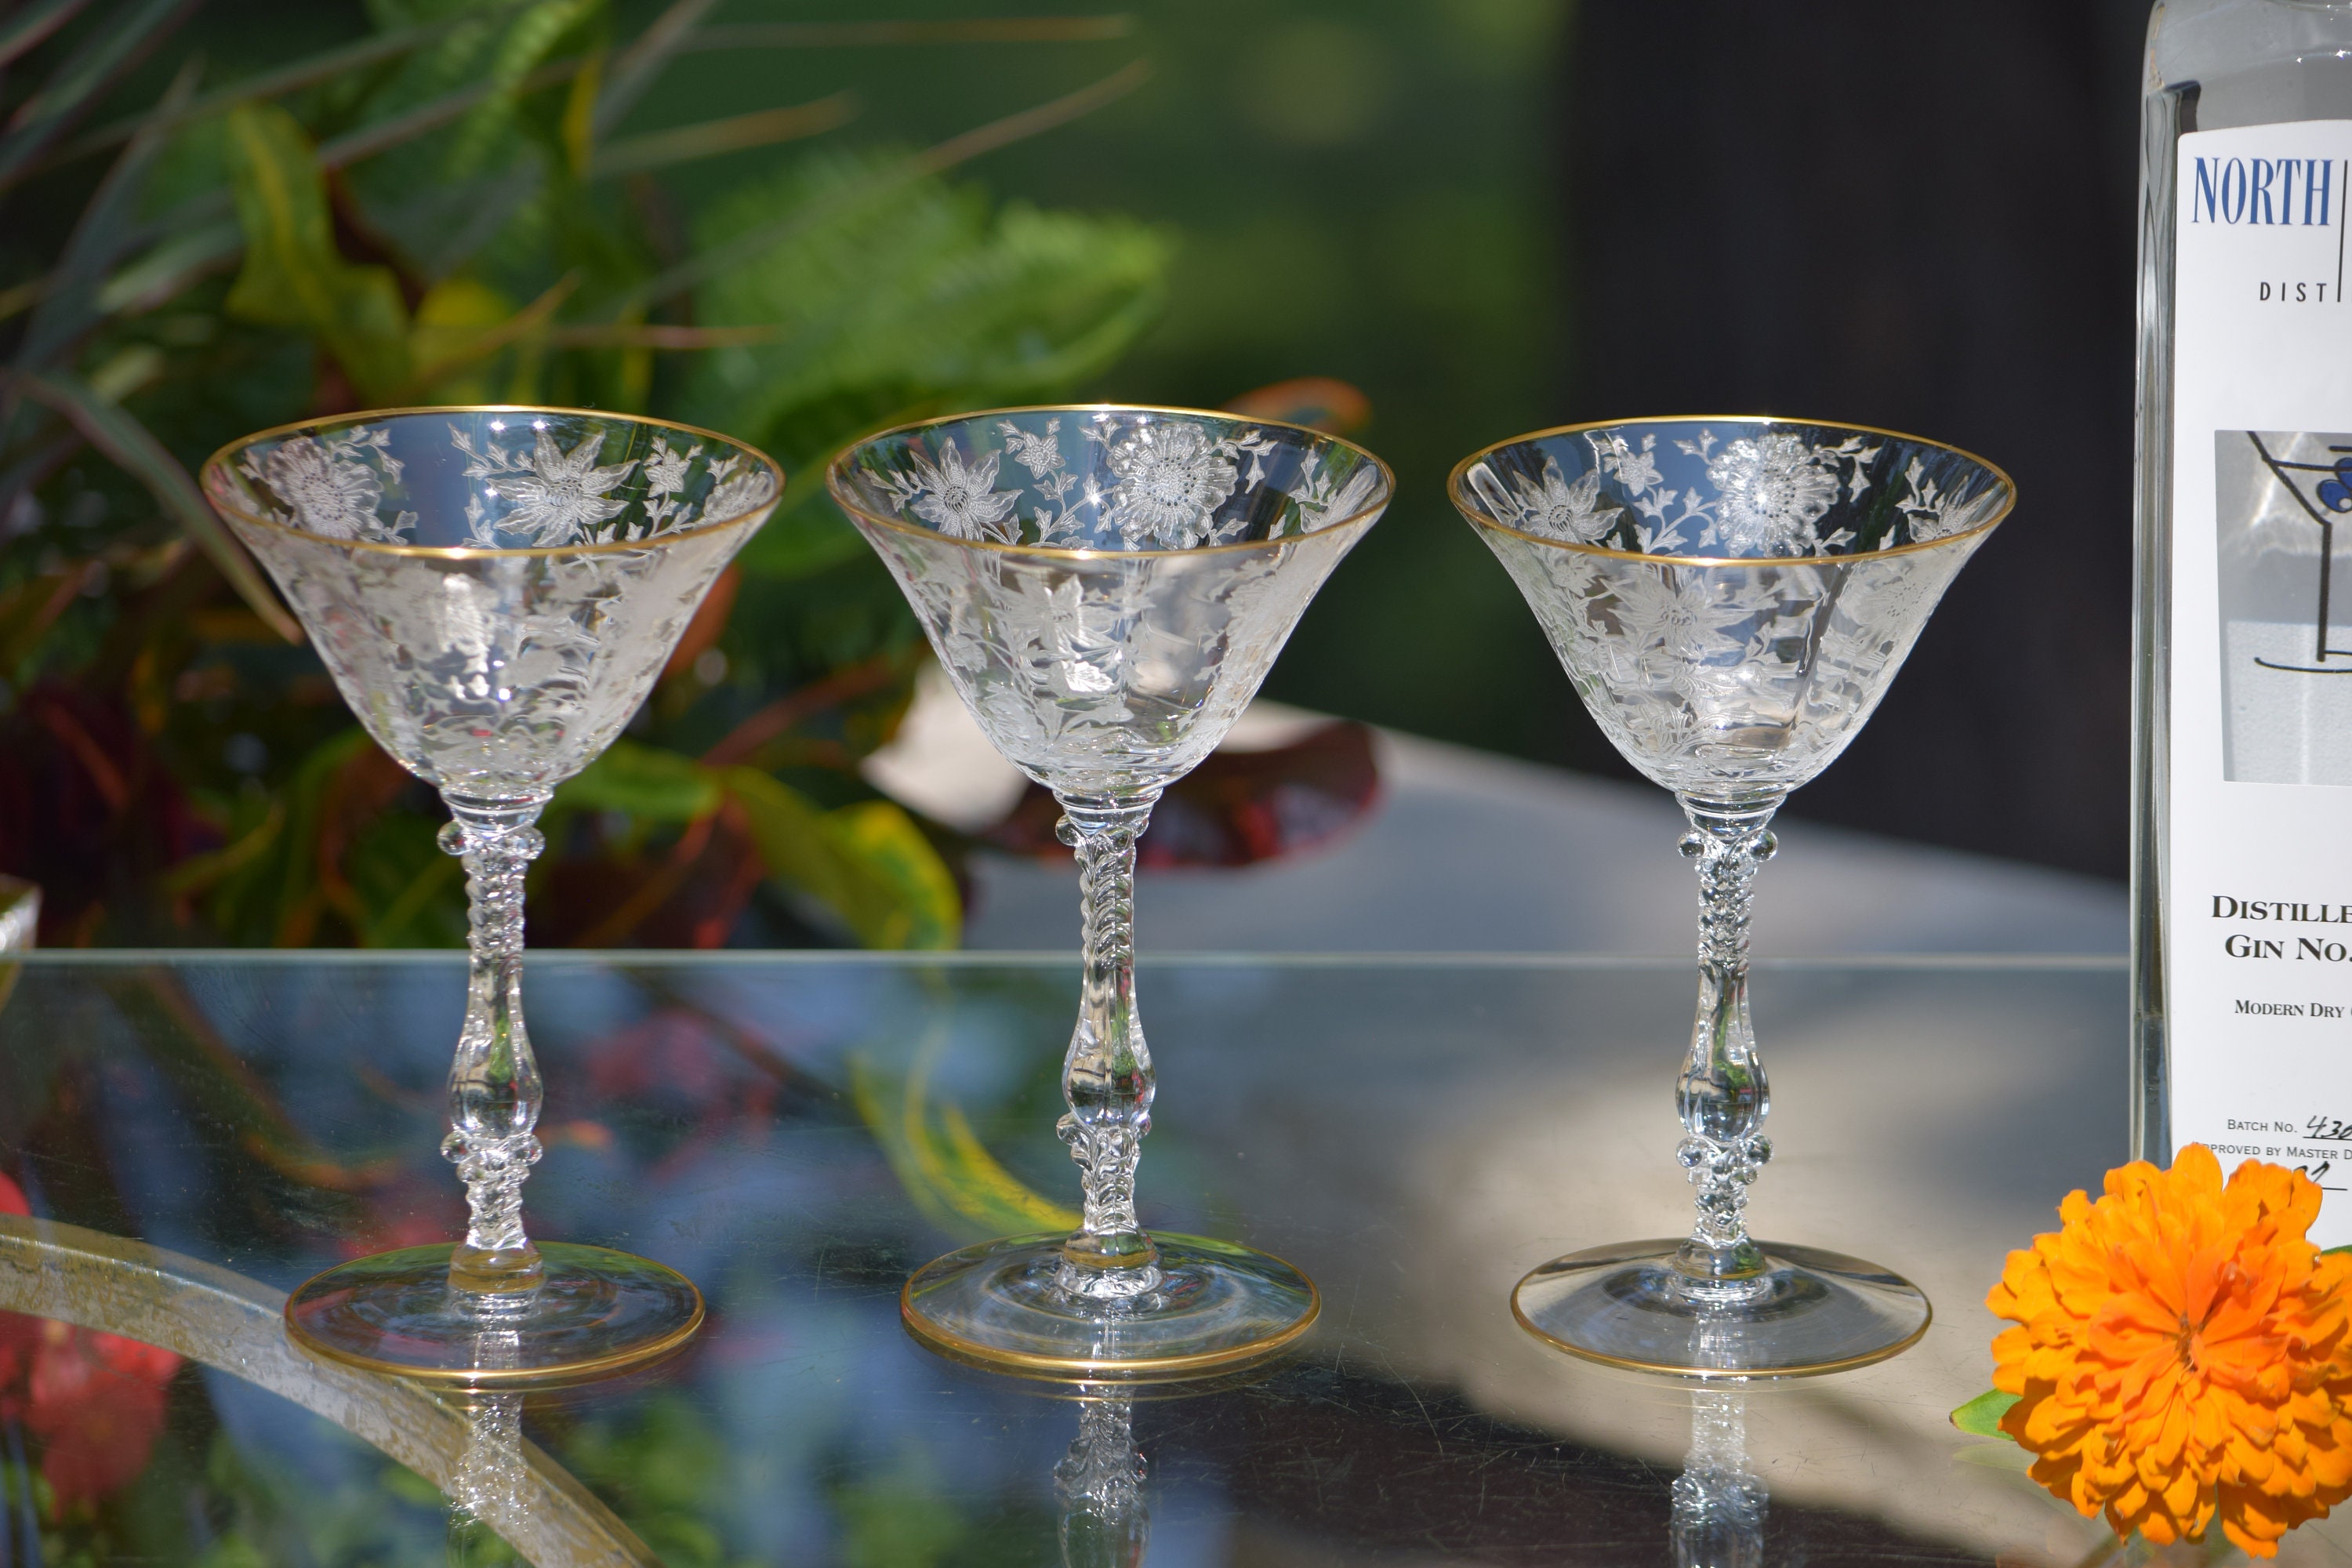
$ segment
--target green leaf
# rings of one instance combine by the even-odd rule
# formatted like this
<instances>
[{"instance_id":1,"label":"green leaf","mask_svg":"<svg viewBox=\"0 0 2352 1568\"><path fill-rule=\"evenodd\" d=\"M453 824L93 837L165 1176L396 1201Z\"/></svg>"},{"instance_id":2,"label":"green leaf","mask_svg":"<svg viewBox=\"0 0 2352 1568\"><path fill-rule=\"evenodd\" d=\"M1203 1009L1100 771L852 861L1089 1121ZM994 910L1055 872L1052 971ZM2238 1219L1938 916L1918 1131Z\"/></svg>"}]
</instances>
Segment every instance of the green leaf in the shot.
<instances>
[{"instance_id":1,"label":"green leaf","mask_svg":"<svg viewBox=\"0 0 2352 1568\"><path fill-rule=\"evenodd\" d=\"M577 274L567 274L529 305L480 327L468 324L487 302L499 299L495 292L464 279L446 281L420 302L417 329L411 333L410 356L414 367L411 379L395 389L392 401L397 404L484 402L488 396L467 392L468 382L453 380L487 368L487 363L509 348L543 335L551 317L577 283Z\"/></svg>"},{"instance_id":2,"label":"green leaf","mask_svg":"<svg viewBox=\"0 0 2352 1568\"><path fill-rule=\"evenodd\" d=\"M0 186L11 182L75 121L83 111L194 9L188 0L139 0L125 5L88 29L84 43L8 118L9 131L0 138Z\"/></svg>"},{"instance_id":3,"label":"green leaf","mask_svg":"<svg viewBox=\"0 0 2352 1568\"><path fill-rule=\"evenodd\" d=\"M493 92L464 118L455 133L446 166L448 175L461 177L485 168L517 119L520 101L528 90L526 81L583 25L604 16L605 0L538 0L515 19L491 56L489 73Z\"/></svg>"},{"instance_id":4,"label":"green leaf","mask_svg":"<svg viewBox=\"0 0 2352 1568\"><path fill-rule=\"evenodd\" d=\"M712 8L717 0L674 0L618 58L593 106L591 138L601 137L617 126L650 86L675 53L690 39L697 22Z\"/></svg>"},{"instance_id":5,"label":"green leaf","mask_svg":"<svg viewBox=\"0 0 2352 1568\"><path fill-rule=\"evenodd\" d=\"M591 173L599 179L646 173L683 163L817 135L845 124L858 112L857 95L845 90L805 103L703 121L614 142L594 154Z\"/></svg>"},{"instance_id":6,"label":"green leaf","mask_svg":"<svg viewBox=\"0 0 2352 1568\"><path fill-rule=\"evenodd\" d=\"M70 350L100 319L106 274L139 240L134 211L150 168L166 142L162 125L193 96L198 72L194 61L180 69L161 100L86 203L64 250L49 276L16 355L19 365L40 369L67 360Z\"/></svg>"},{"instance_id":7,"label":"green leaf","mask_svg":"<svg viewBox=\"0 0 2352 1568\"><path fill-rule=\"evenodd\" d=\"M89 0L43 0L0 25L0 66L8 63L47 38L82 9Z\"/></svg>"},{"instance_id":8,"label":"green leaf","mask_svg":"<svg viewBox=\"0 0 2352 1568\"><path fill-rule=\"evenodd\" d=\"M756 768L740 765L720 771L727 791L742 809L769 875L801 890L835 914L864 946L875 948L952 949L960 940L961 910L952 876L905 812L887 802L865 802L827 813L798 792Z\"/></svg>"},{"instance_id":9,"label":"green leaf","mask_svg":"<svg viewBox=\"0 0 2352 1568\"><path fill-rule=\"evenodd\" d=\"M374 395L402 386L410 377L408 312L390 268L350 264L335 247L329 199L309 136L290 113L272 104L242 104L230 111L228 145L237 214L247 246L244 266L226 300L230 314L258 323L301 328L318 335L362 395Z\"/></svg>"},{"instance_id":10,"label":"green leaf","mask_svg":"<svg viewBox=\"0 0 2352 1568\"><path fill-rule=\"evenodd\" d=\"M951 1100L934 1100L929 1093L929 1069L946 1044L935 1029L922 1039L910 1070L903 1079L853 1055L847 1062L852 1100L909 1198L940 1228L973 1238L1073 1229L1081 1216L1023 1184L985 1149L961 1107Z\"/></svg>"},{"instance_id":11,"label":"green leaf","mask_svg":"<svg viewBox=\"0 0 2352 1568\"><path fill-rule=\"evenodd\" d=\"M980 192L931 177L873 190L894 164L887 155L817 155L718 205L697 236L706 254L722 252L796 211L809 216L805 226L734 265L698 292L696 319L704 325L771 325L771 341L710 350L698 359L686 389L684 419L718 425L781 454L808 485L835 447L866 429L928 412L1051 399L1106 367L1147 327L1160 307L1171 247L1160 232L1131 220L1045 212L1018 203L996 211Z\"/></svg>"},{"instance_id":12,"label":"green leaf","mask_svg":"<svg viewBox=\"0 0 2352 1568\"><path fill-rule=\"evenodd\" d=\"M191 123L239 101L280 97L406 55L470 20L459 15L375 36L309 56L215 89L189 102L163 122L167 131ZM140 129L144 117L132 116L96 128L58 149L47 162L55 164L122 142ZM45 11L78 9L87 0L49 0L49 4L6 25L0 32L0 64L13 57L12 41ZM487 9L491 15L516 10L524 0L503 0Z\"/></svg>"},{"instance_id":13,"label":"green leaf","mask_svg":"<svg viewBox=\"0 0 2352 1568\"><path fill-rule=\"evenodd\" d=\"M866 177L837 192L813 210L788 212L751 227L724 243L679 260L630 290L617 304L623 310L656 303L696 290L772 247L792 242L824 222L935 176L971 158L1039 134L1092 112L1139 87L1151 74L1148 60L1136 60L1107 78L1068 94L950 138L925 150L884 161Z\"/></svg>"},{"instance_id":14,"label":"green leaf","mask_svg":"<svg viewBox=\"0 0 2352 1568\"><path fill-rule=\"evenodd\" d=\"M213 560L218 570L262 620L289 642L300 642L300 630L268 588L250 557L203 499L186 470L132 415L100 397L82 381L68 375L19 374L14 384L28 395L63 415L79 434L117 466L143 484L160 505Z\"/></svg>"},{"instance_id":15,"label":"green leaf","mask_svg":"<svg viewBox=\"0 0 2352 1568\"><path fill-rule=\"evenodd\" d=\"M2020 1400L2020 1395L1994 1390L1989 1390L1953 1410L1950 1414L1951 1424L1960 1431L1975 1436L2015 1441L2000 1425L2000 1418Z\"/></svg>"},{"instance_id":16,"label":"green leaf","mask_svg":"<svg viewBox=\"0 0 2352 1568\"><path fill-rule=\"evenodd\" d=\"M845 854L890 890L887 903L866 913L863 923L853 922L868 946L925 950L950 950L961 942L961 902L952 876L929 840L903 809L888 800L871 800L843 806L828 814L827 822Z\"/></svg>"},{"instance_id":17,"label":"green leaf","mask_svg":"<svg viewBox=\"0 0 2352 1568\"><path fill-rule=\"evenodd\" d=\"M723 792L716 773L688 756L624 739L616 742L589 767L559 787L551 805L554 808L618 811L653 821L684 823L701 819L719 808Z\"/></svg>"},{"instance_id":18,"label":"green leaf","mask_svg":"<svg viewBox=\"0 0 2352 1568\"><path fill-rule=\"evenodd\" d=\"M103 314L135 313L154 310L202 278L220 269L241 256L245 245L241 227L232 219L177 231L109 278L95 295L96 309Z\"/></svg>"}]
</instances>

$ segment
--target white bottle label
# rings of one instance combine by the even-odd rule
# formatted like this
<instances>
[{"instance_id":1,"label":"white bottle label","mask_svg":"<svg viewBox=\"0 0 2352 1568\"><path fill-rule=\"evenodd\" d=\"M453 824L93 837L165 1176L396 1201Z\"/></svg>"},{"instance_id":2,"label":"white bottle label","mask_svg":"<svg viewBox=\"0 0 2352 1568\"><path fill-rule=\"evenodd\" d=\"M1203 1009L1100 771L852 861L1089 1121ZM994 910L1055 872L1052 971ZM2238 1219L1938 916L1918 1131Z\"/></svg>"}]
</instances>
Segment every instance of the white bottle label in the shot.
<instances>
[{"instance_id":1,"label":"white bottle label","mask_svg":"<svg viewBox=\"0 0 2352 1568\"><path fill-rule=\"evenodd\" d=\"M2347 301L2347 209L2352 188L2352 121L2326 121L2189 133L2179 141L2171 558L2170 736L2165 967L2172 1144L2206 1143L2230 1170L2246 1155L2305 1168L2328 1193L2312 1237L2325 1247L2352 1243L2352 301Z\"/></svg>"}]
</instances>

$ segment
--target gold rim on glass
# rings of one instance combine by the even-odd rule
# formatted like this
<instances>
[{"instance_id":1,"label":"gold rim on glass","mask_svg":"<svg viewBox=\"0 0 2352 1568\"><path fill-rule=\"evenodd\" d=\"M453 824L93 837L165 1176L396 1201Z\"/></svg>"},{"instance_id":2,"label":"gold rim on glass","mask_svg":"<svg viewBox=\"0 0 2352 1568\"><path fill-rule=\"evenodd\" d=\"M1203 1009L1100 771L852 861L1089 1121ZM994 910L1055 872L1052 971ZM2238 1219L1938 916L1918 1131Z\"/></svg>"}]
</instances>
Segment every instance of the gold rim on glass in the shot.
<instances>
[{"instance_id":1,"label":"gold rim on glass","mask_svg":"<svg viewBox=\"0 0 2352 1568\"><path fill-rule=\"evenodd\" d=\"M1221 410L1138 404L1101 403L1018 405L970 411L904 423L859 437L845 446L826 467L826 488L835 502L856 518L898 531L966 547L1042 558L1082 561L1115 558L1194 557L1222 552L1270 550L1301 543L1307 539L1337 533L1377 515L1394 501L1396 477L1387 463L1367 448L1346 438L1295 422L1267 418L1255 419ZM1126 551L1076 549L961 539L874 511L855 499L843 479L852 452L902 434L1003 416L1028 414L1095 414L1098 413L1151 414L1202 418L1297 431L1352 452L1372 464L1386 482L1386 494L1377 502L1308 533L1181 550L1160 549Z\"/></svg>"},{"instance_id":2,"label":"gold rim on glass","mask_svg":"<svg viewBox=\"0 0 2352 1568\"><path fill-rule=\"evenodd\" d=\"M684 1276L669 1269L686 1286L692 1298L692 1311L684 1322L666 1334L601 1356L545 1367L486 1369L468 1367L429 1367L369 1356L325 1342L309 1333L294 1317L294 1304L312 1284L344 1267L340 1265L317 1273L289 1295L282 1313L289 1340L314 1357L376 1374L393 1376L438 1388L486 1391L520 1387L541 1389L604 1379L669 1356L693 1337L705 1321L708 1307L698 1288Z\"/></svg>"},{"instance_id":3,"label":"gold rim on glass","mask_svg":"<svg viewBox=\"0 0 2352 1568\"><path fill-rule=\"evenodd\" d=\"M1307 1287L1307 1308L1300 1317L1275 1334L1223 1350L1139 1360L1108 1362L1050 1356L992 1348L937 1327L919 1315L913 1301L914 1275L901 1287L900 1317L906 1331L924 1345L963 1363L983 1369L1046 1379L1120 1384L1185 1380L1269 1358L1292 1345L1320 1320L1320 1290L1307 1275L1277 1255L1249 1248L1254 1255L1280 1265ZM1208 1240L1168 1233L1170 1241Z\"/></svg>"},{"instance_id":4,"label":"gold rim on glass","mask_svg":"<svg viewBox=\"0 0 2352 1568\"><path fill-rule=\"evenodd\" d=\"M1763 1370L1706 1369L1615 1356L1575 1344L1549 1331L1532 1321L1521 1305L1521 1295L1528 1284L1563 1259L1555 1259L1528 1272L1515 1286L1511 1294L1511 1313L1521 1329L1544 1343L1583 1361L1621 1370L1706 1381L1780 1380L1824 1375L1873 1364L1891 1358L1918 1343L1932 1325L1934 1311L1931 1300L1906 1278L1893 1276L1918 1297L1925 1315L1917 1328L1902 1340L1854 1355L1825 1362ZM1625 1244L1631 1247L1647 1247L1668 1251L1680 1244L1673 1238L1664 1238L1652 1242ZM1771 1244L1758 1243L1769 1253Z\"/></svg>"},{"instance_id":5,"label":"gold rim on glass","mask_svg":"<svg viewBox=\"0 0 2352 1568\"><path fill-rule=\"evenodd\" d=\"M425 546L331 538L253 514L239 506L228 505L236 521L305 541L389 554L443 559L570 556L656 548L733 527L782 501L787 478L781 465L764 451L742 440L709 428L646 416L554 405L494 404L400 406L299 420L250 433L218 447L199 468L199 477L216 468L231 474L230 454L271 438L374 420L425 415L518 414L593 419L658 427L718 442L744 453L768 468L777 482L772 499L718 521L705 521L652 539L592 544L499 548L475 546ZM213 486L201 486L208 504L235 500L234 486L222 487L226 493L216 500Z\"/></svg>"},{"instance_id":6,"label":"gold rim on glass","mask_svg":"<svg viewBox=\"0 0 2352 1568\"><path fill-rule=\"evenodd\" d=\"M2012 511L2019 492L2015 482L2004 468L1964 448L1900 430L1839 421L1754 414L1706 416L1684 415L1607 419L1541 428L1496 441L1459 460L1448 473L1447 497L1475 525L1548 546L1597 557L1670 565L1717 568L1729 566L1829 566L1896 556L1940 548L1987 533ZM1994 475L2005 498L1997 512L1979 524L1943 537L1874 551L1840 555L1717 557L1642 553L1565 540L1528 531L1493 519L1468 495L1465 479L1469 469L1506 448L1554 437L1628 426L1712 424L1790 426L1885 437L1957 456Z\"/></svg>"}]
</instances>

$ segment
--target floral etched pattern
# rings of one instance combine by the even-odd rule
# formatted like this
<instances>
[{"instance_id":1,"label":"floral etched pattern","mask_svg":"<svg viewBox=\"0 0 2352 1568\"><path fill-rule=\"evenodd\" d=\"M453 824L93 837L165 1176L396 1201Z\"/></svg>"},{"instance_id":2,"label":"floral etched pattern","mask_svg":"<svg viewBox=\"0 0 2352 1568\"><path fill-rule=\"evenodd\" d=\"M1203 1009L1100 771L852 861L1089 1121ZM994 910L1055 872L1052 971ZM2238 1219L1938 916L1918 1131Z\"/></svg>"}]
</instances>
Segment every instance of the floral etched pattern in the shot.
<instances>
[{"instance_id":1,"label":"floral etched pattern","mask_svg":"<svg viewBox=\"0 0 2352 1568\"><path fill-rule=\"evenodd\" d=\"M1625 426L1533 438L1489 455L1465 470L1465 483L1486 517L1542 538L1654 555L1675 554L1747 560L1836 555L1933 542L1979 527L2006 505L2007 488L1990 470L1957 452L1896 437L1818 426L1767 425L1724 438L1710 425L1685 422L1666 430Z\"/></svg>"},{"instance_id":2,"label":"floral etched pattern","mask_svg":"<svg viewBox=\"0 0 2352 1568\"><path fill-rule=\"evenodd\" d=\"M355 714L386 752L427 782L467 796L499 800L541 795L598 755L634 714L709 584L780 493L773 467L740 447L625 419L506 411L402 416L261 440L204 471L207 494L288 595ZM485 545L614 543L623 537L645 549L480 552ZM290 476L311 476L340 464L331 515L323 479L304 489ZM360 546L445 542L462 551L385 551ZM411 506L390 524L364 524L400 500ZM695 529L701 517L735 518L740 526Z\"/></svg>"},{"instance_id":3,"label":"floral etched pattern","mask_svg":"<svg viewBox=\"0 0 2352 1568\"><path fill-rule=\"evenodd\" d=\"M1177 776L1204 757L1247 703L1312 595L1387 500L1387 472L1358 449L1306 432L1208 417L1083 410L972 417L868 443L835 468L834 488L918 609L945 668L986 732L1010 759L1052 788L1099 795ZM1254 534L1276 544L1261 551L1207 552ZM973 543L1048 547L1051 552L972 550ZM1015 465L1030 483L997 489Z\"/></svg>"},{"instance_id":4,"label":"floral etched pattern","mask_svg":"<svg viewBox=\"0 0 2352 1568\"><path fill-rule=\"evenodd\" d=\"M1205 541L1214 529L1211 519L1239 481L1239 470L1233 458L1245 443L1260 440L1255 432L1214 438L1198 425L1180 424L1139 424L1114 437L1106 438L1106 466L1118 480L1104 495L1108 503L1108 521L1132 547L1187 550Z\"/></svg>"},{"instance_id":5,"label":"floral etched pattern","mask_svg":"<svg viewBox=\"0 0 2352 1568\"><path fill-rule=\"evenodd\" d=\"M469 459L464 470L467 479L493 480L469 500L467 514L472 543L497 549L500 533L519 535L535 548L609 542L612 531L599 529L625 510L628 501L607 494L630 476L636 464L595 465L605 440L602 433L587 434L571 452L562 449L545 427L537 428L530 453L510 453L496 441L485 441L478 450L470 432L452 423L450 443ZM494 524L486 501L502 497L512 504Z\"/></svg>"},{"instance_id":6,"label":"floral etched pattern","mask_svg":"<svg viewBox=\"0 0 2352 1568\"><path fill-rule=\"evenodd\" d=\"M917 515L949 537L965 540L994 539L1009 542L1004 525L1019 502L1019 491L998 491L993 488L1000 458L995 454L968 468L951 442L944 447L937 465L926 463L919 454L911 457L917 481L908 493L907 503Z\"/></svg>"},{"instance_id":7,"label":"floral etched pattern","mask_svg":"<svg viewBox=\"0 0 2352 1568\"><path fill-rule=\"evenodd\" d=\"M652 425L552 411L499 410L323 426L249 442L219 478L207 479L217 505L329 540L498 550L637 542L739 517L772 504L778 493L774 470L729 443Z\"/></svg>"},{"instance_id":8,"label":"floral etched pattern","mask_svg":"<svg viewBox=\"0 0 2352 1568\"><path fill-rule=\"evenodd\" d=\"M415 526L415 513L401 512L388 524L380 516L385 481L399 482L403 464L389 456L389 429L362 426L317 437L297 435L258 458L251 449L241 455L240 471L283 501L283 509L272 509L273 520L330 538L401 543Z\"/></svg>"},{"instance_id":9,"label":"floral etched pattern","mask_svg":"<svg viewBox=\"0 0 2352 1568\"><path fill-rule=\"evenodd\" d=\"M1387 482L1378 466L1349 447L1326 448L1306 432L1174 414L1071 409L1066 437L1064 414L1041 411L970 420L871 443L849 481L870 510L911 518L950 538L1013 546L1129 552L1180 551L1313 532L1373 508ZM1011 483L1005 458L1026 472L1027 483Z\"/></svg>"},{"instance_id":10,"label":"floral etched pattern","mask_svg":"<svg viewBox=\"0 0 2352 1568\"><path fill-rule=\"evenodd\" d=\"M1836 757L1869 716L1944 591L2011 493L1993 471L1945 449L1893 437L1761 424L1723 438L1708 426L1625 427L1514 443L1465 468L1454 499L1474 521L1501 522L1515 532L1482 527L1482 536L1521 587L1596 721L1628 760L1665 787L1717 800L1752 799L1799 786ZM1658 556L1696 550L1729 552L1720 561L1642 560L1627 545ZM1940 542L1942 549L1887 552L1896 545Z\"/></svg>"}]
</instances>

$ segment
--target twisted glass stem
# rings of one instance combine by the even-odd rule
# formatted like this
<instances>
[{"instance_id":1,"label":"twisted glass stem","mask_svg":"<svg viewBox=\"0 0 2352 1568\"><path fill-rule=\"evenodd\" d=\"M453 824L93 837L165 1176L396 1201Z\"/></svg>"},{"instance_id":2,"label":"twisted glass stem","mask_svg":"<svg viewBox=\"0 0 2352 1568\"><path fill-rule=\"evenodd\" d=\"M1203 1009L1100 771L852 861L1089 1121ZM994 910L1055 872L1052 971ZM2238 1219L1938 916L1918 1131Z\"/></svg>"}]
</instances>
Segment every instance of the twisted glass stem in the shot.
<instances>
[{"instance_id":1,"label":"twisted glass stem","mask_svg":"<svg viewBox=\"0 0 2352 1568\"><path fill-rule=\"evenodd\" d=\"M463 1406L467 1429L446 1492L449 1502L449 1561L454 1564L502 1557L485 1535L509 1535L527 1519L529 1468L522 1453L521 1419L524 1396L519 1394L474 1394ZM474 1366L484 1369L506 1369L520 1365L520 1332L511 1329L483 1327L474 1336ZM494 1322L512 1298L490 1298L485 1316Z\"/></svg>"},{"instance_id":2,"label":"twisted glass stem","mask_svg":"<svg viewBox=\"0 0 2352 1568\"><path fill-rule=\"evenodd\" d=\"M1055 1494L1063 1509L1059 1532L1065 1568L1136 1568L1144 1562L1149 1536L1149 1516L1141 1490L1147 1466L1132 1441L1132 1394L1124 1393L1081 1400L1079 1433L1053 1473Z\"/></svg>"},{"instance_id":3,"label":"twisted glass stem","mask_svg":"<svg viewBox=\"0 0 2352 1568\"><path fill-rule=\"evenodd\" d=\"M1055 1280L1067 1291L1099 1300L1127 1299L1159 1286L1158 1252L1136 1216L1134 1185L1141 1140L1149 1131L1155 1081L1135 1001L1132 922L1136 847L1158 795L1139 799L1058 797L1065 811L1056 834L1075 850L1080 869L1082 994L1079 1014L1066 1059L1064 1089L1069 1110L1056 1126L1079 1168L1084 1194L1083 1223L1065 1245Z\"/></svg>"},{"instance_id":4,"label":"twisted glass stem","mask_svg":"<svg viewBox=\"0 0 2352 1568\"><path fill-rule=\"evenodd\" d=\"M1684 796L1680 801L1694 829L1680 841L1680 852L1696 862L1700 882L1697 1005L1690 1050L1677 1084L1677 1110L1687 1133L1676 1153L1696 1188L1696 1217L1675 1266L1687 1279L1734 1289L1761 1285L1764 1257L1747 1233L1744 1213L1748 1187L1770 1155L1769 1142L1758 1133L1769 1108L1768 1079L1754 1040L1748 1003L1748 939L1753 879L1777 845L1768 826L1779 799L1759 805L1720 805Z\"/></svg>"},{"instance_id":5,"label":"twisted glass stem","mask_svg":"<svg viewBox=\"0 0 2352 1568\"><path fill-rule=\"evenodd\" d=\"M453 1250L450 1276L453 1286L479 1293L531 1290L543 1279L543 1264L523 1228L520 1188L542 1150L533 1132L543 1100L542 1084L524 1025L520 987L524 948L524 872L545 845L534 825L544 799L518 803L451 799L453 819L439 835L441 848L462 858L467 872L470 921L468 1005L449 1079L451 1130L442 1146L466 1184L471 1215L467 1238Z\"/></svg>"}]
</instances>

